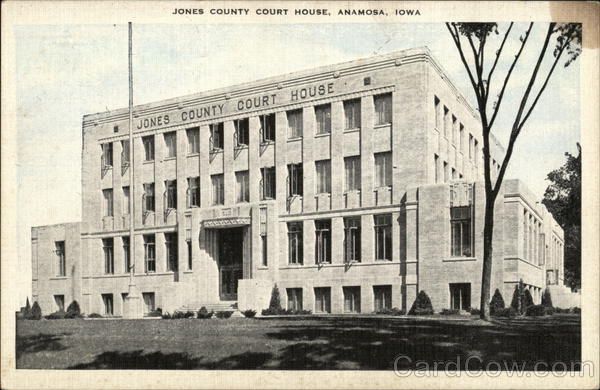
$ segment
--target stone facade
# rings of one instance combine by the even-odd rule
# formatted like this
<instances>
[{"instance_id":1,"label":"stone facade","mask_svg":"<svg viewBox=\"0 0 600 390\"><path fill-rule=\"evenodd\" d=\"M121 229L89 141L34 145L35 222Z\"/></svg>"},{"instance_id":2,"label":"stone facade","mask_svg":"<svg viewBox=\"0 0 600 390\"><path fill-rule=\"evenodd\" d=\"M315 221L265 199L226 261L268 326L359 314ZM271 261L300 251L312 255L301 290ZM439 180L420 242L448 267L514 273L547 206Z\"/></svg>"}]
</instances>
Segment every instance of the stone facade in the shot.
<instances>
[{"instance_id":1,"label":"stone facade","mask_svg":"<svg viewBox=\"0 0 600 390\"><path fill-rule=\"evenodd\" d=\"M469 306L478 307L481 271L484 192L482 186L483 165L478 118L426 49L414 49L134 107L133 161L127 159L128 113L126 109L88 115L83 118L82 223L32 229L35 298L46 312L56 309L52 297L63 292L67 301L78 299L84 312L121 314L130 278L125 259L130 226L125 186L133 191L135 235L129 243L135 265L134 281L146 300L146 311L159 307L166 311L235 301L240 309L267 307L272 286L277 283L284 303L310 310L340 313L351 311L370 312L381 306L409 309L419 289L428 292L437 311L450 306L458 296L463 303L462 287L470 283ZM498 199L494 248L493 287L501 289L506 300L511 300L513 283L523 278L538 300L552 270L553 283L562 284L562 230L519 181L507 181ZM452 256L451 208L460 206L469 207L469 256ZM57 279L51 267L57 260L51 249L59 239L66 242L67 263L75 266ZM524 234L531 226L538 252L524 249ZM491 147L496 170L504 149L494 139ZM154 205L150 200L149 184L153 184Z\"/></svg>"}]
</instances>

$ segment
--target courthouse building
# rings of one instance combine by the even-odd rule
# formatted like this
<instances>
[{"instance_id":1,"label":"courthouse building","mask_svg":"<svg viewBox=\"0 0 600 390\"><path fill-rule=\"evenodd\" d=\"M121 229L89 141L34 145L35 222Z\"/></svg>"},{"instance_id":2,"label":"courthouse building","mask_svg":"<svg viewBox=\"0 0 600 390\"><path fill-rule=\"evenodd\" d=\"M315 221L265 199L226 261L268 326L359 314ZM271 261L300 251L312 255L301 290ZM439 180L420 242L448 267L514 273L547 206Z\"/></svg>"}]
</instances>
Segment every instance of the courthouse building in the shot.
<instances>
[{"instance_id":1,"label":"courthouse building","mask_svg":"<svg viewBox=\"0 0 600 390\"><path fill-rule=\"evenodd\" d=\"M431 297L435 312L447 308L466 310L479 307L483 246L484 191L481 128L477 115L425 47L397 52L133 107L134 142L128 145L128 108L86 115L82 125L82 222L32 228L33 297L47 314L78 300L83 312L121 316L133 266L133 279L143 298L144 311L234 307L259 310L267 307L273 285L277 284L285 307L330 313L369 313L385 307L408 309L421 289ZM497 287L509 303L516 283L521 279L538 303L547 284L563 288L563 231L520 180L505 180L496 204L492 281L492 293ZM496 140L491 145L493 173L497 173L504 149ZM134 198L134 236L129 236L129 197ZM133 162L129 157L129 148L133 147Z\"/></svg>"}]
</instances>

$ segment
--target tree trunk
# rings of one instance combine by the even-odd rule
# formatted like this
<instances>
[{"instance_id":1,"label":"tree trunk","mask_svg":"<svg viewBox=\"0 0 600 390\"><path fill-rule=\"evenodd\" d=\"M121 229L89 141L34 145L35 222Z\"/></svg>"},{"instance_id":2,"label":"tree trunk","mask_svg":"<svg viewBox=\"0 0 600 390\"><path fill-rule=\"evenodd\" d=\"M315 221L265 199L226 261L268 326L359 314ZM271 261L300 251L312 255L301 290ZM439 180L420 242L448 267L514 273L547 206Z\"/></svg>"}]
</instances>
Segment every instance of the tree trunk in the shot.
<instances>
[{"instance_id":1,"label":"tree trunk","mask_svg":"<svg viewBox=\"0 0 600 390\"><path fill-rule=\"evenodd\" d=\"M496 196L493 194L486 193L486 201L484 222L483 255L483 265L481 291L480 310L480 318L488 321L490 318L490 312L489 305L492 268L492 258L493 248L492 243L494 223L494 205Z\"/></svg>"}]
</instances>

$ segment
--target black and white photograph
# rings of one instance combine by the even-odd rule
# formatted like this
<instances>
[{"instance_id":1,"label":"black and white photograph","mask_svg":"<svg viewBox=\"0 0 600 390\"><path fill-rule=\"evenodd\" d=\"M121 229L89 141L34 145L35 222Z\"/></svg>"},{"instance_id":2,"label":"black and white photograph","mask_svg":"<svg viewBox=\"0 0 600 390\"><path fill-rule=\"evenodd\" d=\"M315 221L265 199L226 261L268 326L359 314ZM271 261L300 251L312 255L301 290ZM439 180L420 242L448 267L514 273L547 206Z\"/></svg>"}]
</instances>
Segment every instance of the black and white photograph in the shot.
<instances>
[{"instance_id":1,"label":"black and white photograph","mask_svg":"<svg viewBox=\"0 0 600 390\"><path fill-rule=\"evenodd\" d=\"M461 2L121 2L2 2L2 388L405 388L462 387L595 388L598 384L598 133L598 41L599 3L590 2L487 2L489 7Z\"/></svg>"}]
</instances>

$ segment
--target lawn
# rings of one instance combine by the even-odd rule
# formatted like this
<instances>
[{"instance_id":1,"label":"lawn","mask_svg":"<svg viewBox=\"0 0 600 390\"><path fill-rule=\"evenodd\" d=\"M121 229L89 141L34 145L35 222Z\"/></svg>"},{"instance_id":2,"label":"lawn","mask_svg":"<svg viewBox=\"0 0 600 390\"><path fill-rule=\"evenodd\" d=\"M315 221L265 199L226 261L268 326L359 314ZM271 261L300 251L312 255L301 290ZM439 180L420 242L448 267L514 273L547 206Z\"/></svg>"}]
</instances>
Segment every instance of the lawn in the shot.
<instances>
[{"instance_id":1,"label":"lawn","mask_svg":"<svg viewBox=\"0 0 600 390\"><path fill-rule=\"evenodd\" d=\"M461 369L468 357L473 356L467 368L475 369L489 361L526 362L529 369L537 362L579 364L581 352L580 315L557 314L553 316L495 320L491 325L473 317L455 316L442 316L425 318L365 316L361 317L321 317L257 318L154 320L17 320L17 368L94 369L365 369L385 370L393 369L395 356L402 354L410 358L399 361L402 368L414 368L417 361L458 361Z\"/></svg>"}]
</instances>

